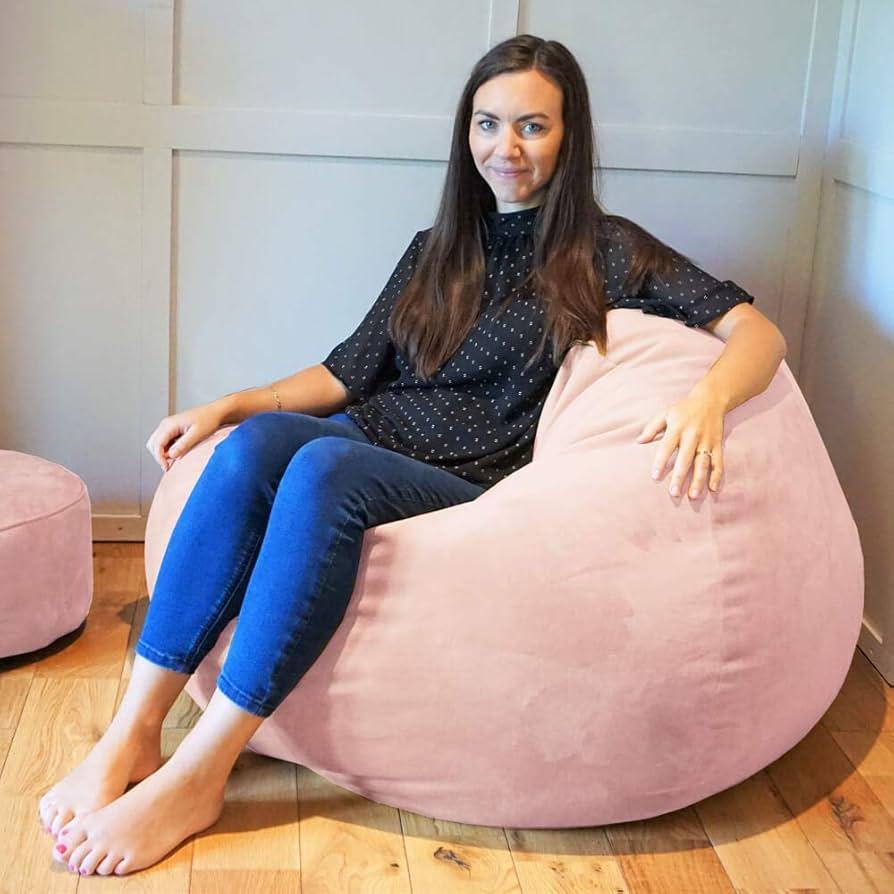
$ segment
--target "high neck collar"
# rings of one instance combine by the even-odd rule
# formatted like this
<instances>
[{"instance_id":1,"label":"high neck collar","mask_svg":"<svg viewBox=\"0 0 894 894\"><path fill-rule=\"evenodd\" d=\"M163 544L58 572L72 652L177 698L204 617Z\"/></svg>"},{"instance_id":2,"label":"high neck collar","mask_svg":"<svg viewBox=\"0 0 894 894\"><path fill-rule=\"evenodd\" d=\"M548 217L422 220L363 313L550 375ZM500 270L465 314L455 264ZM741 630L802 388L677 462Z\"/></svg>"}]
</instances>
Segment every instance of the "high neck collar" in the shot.
<instances>
[{"instance_id":1,"label":"high neck collar","mask_svg":"<svg viewBox=\"0 0 894 894\"><path fill-rule=\"evenodd\" d=\"M541 205L530 208L509 212L488 211L485 216L488 233L492 235L530 235L534 230Z\"/></svg>"}]
</instances>

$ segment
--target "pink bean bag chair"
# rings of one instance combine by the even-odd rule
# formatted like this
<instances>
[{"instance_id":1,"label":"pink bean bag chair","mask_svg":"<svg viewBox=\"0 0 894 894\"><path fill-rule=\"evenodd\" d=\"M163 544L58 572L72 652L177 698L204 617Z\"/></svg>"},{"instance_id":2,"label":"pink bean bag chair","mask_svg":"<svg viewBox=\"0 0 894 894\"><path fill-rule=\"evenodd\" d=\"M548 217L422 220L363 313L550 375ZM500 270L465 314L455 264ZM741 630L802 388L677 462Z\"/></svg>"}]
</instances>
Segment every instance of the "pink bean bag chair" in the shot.
<instances>
[{"instance_id":1,"label":"pink bean bag chair","mask_svg":"<svg viewBox=\"0 0 894 894\"><path fill-rule=\"evenodd\" d=\"M863 607L863 560L856 526L810 411L785 362L766 391L726 415L724 450L726 473L720 492L672 498L668 476L656 483L649 474L659 441L639 445L634 439L650 417L686 395L721 353L724 344L708 332L635 310L618 308L608 313L609 354L603 359L593 344L575 345L564 358L539 420L532 461L471 502L367 529L356 583L345 618L323 653L250 742L251 750L302 764L342 787L378 802L448 821L523 829L592 826L647 818L688 806L758 772L800 741L822 716L842 686L856 645ZM149 514L145 557L150 592L175 519L215 446L234 426L225 426L192 450L162 478ZM208 703L236 619L186 686L201 707Z\"/></svg>"},{"instance_id":2,"label":"pink bean bag chair","mask_svg":"<svg viewBox=\"0 0 894 894\"><path fill-rule=\"evenodd\" d=\"M85 484L75 473L60 465L37 456L10 450L0 450L0 657L7 657L43 648L78 628L87 616L92 601L93 583L91 504Z\"/></svg>"}]
</instances>

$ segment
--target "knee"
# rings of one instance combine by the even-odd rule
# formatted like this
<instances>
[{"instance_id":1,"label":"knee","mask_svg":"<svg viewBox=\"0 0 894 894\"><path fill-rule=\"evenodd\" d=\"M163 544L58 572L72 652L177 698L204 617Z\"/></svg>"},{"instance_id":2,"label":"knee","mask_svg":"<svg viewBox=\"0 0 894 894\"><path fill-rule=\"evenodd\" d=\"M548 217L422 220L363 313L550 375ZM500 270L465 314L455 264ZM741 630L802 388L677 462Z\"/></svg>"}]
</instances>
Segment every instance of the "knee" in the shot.
<instances>
[{"instance_id":1,"label":"knee","mask_svg":"<svg viewBox=\"0 0 894 894\"><path fill-rule=\"evenodd\" d=\"M315 482L331 489L336 488L349 479L356 481L360 455L369 445L340 436L321 436L310 441L299 449L290 462L287 473L298 474L312 478Z\"/></svg>"},{"instance_id":2,"label":"knee","mask_svg":"<svg viewBox=\"0 0 894 894\"><path fill-rule=\"evenodd\" d=\"M266 455L277 443L277 436L281 431L279 424L283 418L278 411L258 413L246 419L238 425L222 440L215 447L212 457L216 464L235 471L253 470L264 464Z\"/></svg>"}]
</instances>

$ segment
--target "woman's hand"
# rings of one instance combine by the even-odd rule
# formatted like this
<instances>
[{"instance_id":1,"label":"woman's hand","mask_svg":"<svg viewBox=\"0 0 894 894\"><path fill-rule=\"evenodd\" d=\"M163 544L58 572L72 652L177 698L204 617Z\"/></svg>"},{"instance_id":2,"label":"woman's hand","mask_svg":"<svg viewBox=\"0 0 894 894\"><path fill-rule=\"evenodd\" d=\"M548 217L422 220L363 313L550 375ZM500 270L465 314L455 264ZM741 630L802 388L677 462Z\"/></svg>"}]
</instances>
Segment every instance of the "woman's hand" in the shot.
<instances>
[{"instance_id":1,"label":"woman's hand","mask_svg":"<svg viewBox=\"0 0 894 894\"><path fill-rule=\"evenodd\" d=\"M223 422L223 412L214 402L164 418L159 424L146 443L147 448L165 472L168 470L175 459L180 457L196 444L215 432Z\"/></svg>"},{"instance_id":2,"label":"woman's hand","mask_svg":"<svg viewBox=\"0 0 894 894\"><path fill-rule=\"evenodd\" d=\"M651 419L636 439L640 443L650 443L663 429L665 432L653 464L652 477L657 480L665 470L669 458L675 449L679 448L671 479L670 495L680 496L683 483L690 468L695 463L688 495L692 500L701 494L706 479L710 472L709 489L717 493L723 470L722 441L725 411L723 403L712 391L696 387L686 398L674 404ZM695 453L702 450L709 451L710 455L703 453Z\"/></svg>"}]
</instances>

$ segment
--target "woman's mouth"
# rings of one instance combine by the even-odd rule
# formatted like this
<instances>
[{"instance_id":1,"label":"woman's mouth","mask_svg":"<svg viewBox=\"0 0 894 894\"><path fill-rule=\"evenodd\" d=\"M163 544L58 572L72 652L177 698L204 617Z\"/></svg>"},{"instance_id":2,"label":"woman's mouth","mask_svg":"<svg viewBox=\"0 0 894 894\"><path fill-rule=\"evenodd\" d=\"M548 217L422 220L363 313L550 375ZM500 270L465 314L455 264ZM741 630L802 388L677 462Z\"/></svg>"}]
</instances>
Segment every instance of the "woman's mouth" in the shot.
<instances>
[{"instance_id":1,"label":"woman's mouth","mask_svg":"<svg viewBox=\"0 0 894 894\"><path fill-rule=\"evenodd\" d=\"M524 172L524 169L507 169L503 170L494 168L493 171L499 177L507 179L511 179L518 176Z\"/></svg>"}]
</instances>

